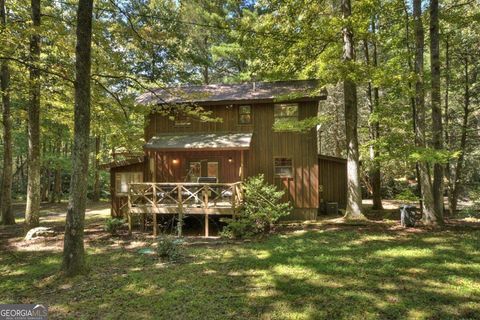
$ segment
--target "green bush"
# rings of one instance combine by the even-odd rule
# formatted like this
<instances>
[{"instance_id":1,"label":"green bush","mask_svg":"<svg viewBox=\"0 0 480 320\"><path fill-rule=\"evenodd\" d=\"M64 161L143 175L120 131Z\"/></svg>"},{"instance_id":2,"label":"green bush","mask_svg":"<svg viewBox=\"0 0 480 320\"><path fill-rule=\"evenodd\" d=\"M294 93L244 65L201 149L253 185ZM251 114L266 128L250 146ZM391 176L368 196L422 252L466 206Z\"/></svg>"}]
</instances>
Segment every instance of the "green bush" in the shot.
<instances>
[{"instance_id":1,"label":"green bush","mask_svg":"<svg viewBox=\"0 0 480 320\"><path fill-rule=\"evenodd\" d=\"M178 260L183 257L183 247L182 249L183 240L174 236L170 235L162 235L158 238L157 245L157 252L160 257L170 261L174 261Z\"/></svg>"},{"instance_id":2,"label":"green bush","mask_svg":"<svg viewBox=\"0 0 480 320\"><path fill-rule=\"evenodd\" d=\"M123 226L125 222L125 220L124 219L114 218L109 218L107 219L106 219L104 228L105 230L106 231L113 235L116 235L119 228Z\"/></svg>"},{"instance_id":3,"label":"green bush","mask_svg":"<svg viewBox=\"0 0 480 320\"><path fill-rule=\"evenodd\" d=\"M263 174L247 179L243 186L244 190L244 203L242 209L237 217L233 218L223 219L227 224L220 235L232 238L239 238L250 237L259 234L268 232L273 224L280 218L289 214L292 209L290 203L281 201L284 195L284 191L279 191L276 187L265 182Z\"/></svg>"},{"instance_id":4,"label":"green bush","mask_svg":"<svg viewBox=\"0 0 480 320\"><path fill-rule=\"evenodd\" d=\"M411 189L407 188L408 189L405 189L400 193L396 195L395 199L400 201L409 202L414 202L419 201L419 199L414 193Z\"/></svg>"},{"instance_id":5,"label":"green bush","mask_svg":"<svg viewBox=\"0 0 480 320\"><path fill-rule=\"evenodd\" d=\"M480 211L480 187L476 187L469 191L469 197L473 205L472 209L476 211Z\"/></svg>"}]
</instances>

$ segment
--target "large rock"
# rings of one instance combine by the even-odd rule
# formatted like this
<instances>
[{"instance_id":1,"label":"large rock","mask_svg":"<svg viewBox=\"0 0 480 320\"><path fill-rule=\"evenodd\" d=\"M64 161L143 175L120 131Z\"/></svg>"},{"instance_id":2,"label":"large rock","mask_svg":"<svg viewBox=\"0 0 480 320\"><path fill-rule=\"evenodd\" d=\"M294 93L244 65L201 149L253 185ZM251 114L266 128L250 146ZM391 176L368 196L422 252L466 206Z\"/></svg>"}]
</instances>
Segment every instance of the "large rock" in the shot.
<instances>
[{"instance_id":1,"label":"large rock","mask_svg":"<svg viewBox=\"0 0 480 320\"><path fill-rule=\"evenodd\" d=\"M56 233L52 228L46 227L37 227L28 231L27 235L25 236L25 240L31 240L35 238L42 237L52 237L56 235Z\"/></svg>"}]
</instances>

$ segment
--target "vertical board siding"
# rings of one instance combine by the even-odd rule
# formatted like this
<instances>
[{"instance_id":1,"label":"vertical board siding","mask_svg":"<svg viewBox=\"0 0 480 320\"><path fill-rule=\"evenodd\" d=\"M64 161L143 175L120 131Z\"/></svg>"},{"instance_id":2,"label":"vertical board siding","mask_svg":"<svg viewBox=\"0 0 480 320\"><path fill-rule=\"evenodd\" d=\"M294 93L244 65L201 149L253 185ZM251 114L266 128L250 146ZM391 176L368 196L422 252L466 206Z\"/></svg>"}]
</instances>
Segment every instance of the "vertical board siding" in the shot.
<instances>
[{"instance_id":1,"label":"vertical board siding","mask_svg":"<svg viewBox=\"0 0 480 320\"><path fill-rule=\"evenodd\" d=\"M347 172L346 161L319 157L318 163L319 167L319 185L323 185L323 190L321 193L321 201L326 202L337 202L340 208L346 208L347 176Z\"/></svg>"},{"instance_id":2,"label":"vertical board siding","mask_svg":"<svg viewBox=\"0 0 480 320\"><path fill-rule=\"evenodd\" d=\"M115 168L111 168L110 173L110 183L111 205L111 215L114 217L122 217L122 212L121 214L120 209L127 201L127 196L117 196L115 192L116 188L116 182L115 177L117 172L142 172L145 180L145 177L147 177L147 170L146 161L142 162L144 163L139 163Z\"/></svg>"}]
</instances>

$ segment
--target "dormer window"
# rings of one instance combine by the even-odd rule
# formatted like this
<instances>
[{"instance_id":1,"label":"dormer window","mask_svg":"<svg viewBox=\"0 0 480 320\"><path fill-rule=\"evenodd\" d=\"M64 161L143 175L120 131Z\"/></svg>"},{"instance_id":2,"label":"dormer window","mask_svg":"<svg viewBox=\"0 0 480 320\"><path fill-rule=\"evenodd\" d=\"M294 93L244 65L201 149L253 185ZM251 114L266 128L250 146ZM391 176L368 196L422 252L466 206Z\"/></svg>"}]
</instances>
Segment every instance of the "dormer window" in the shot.
<instances>
[{"instance_id":1,"label":"dormer window","mask_svg":"<svg viewBox=\"0 0 480 320\"><path fill-rule=\"evenodd\" d=\"M238 123L241 124L250 124L252 123L251 106L252 105L240 105L238 109Z\"/></svg>"}]
</instances>

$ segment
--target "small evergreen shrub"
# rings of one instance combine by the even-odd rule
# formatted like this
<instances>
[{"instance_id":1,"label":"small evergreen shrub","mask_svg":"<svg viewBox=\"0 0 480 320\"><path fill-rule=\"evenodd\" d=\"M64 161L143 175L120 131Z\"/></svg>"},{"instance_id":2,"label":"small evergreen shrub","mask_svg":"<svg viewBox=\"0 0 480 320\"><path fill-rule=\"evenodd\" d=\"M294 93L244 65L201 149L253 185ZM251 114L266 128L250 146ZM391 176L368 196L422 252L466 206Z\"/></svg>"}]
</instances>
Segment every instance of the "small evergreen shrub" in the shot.
<instances>
[{"instance_id":1,"label":"small evergreen shrub","mask_svg":"<svg viewBox=\"0 0 480 320\"><path fill-rule=\"evenodd\" d=\"M230 238L240 238L251 237L255 235L268 232L274 223L283 216L288 215L292 209L290 203L281 201L284 195L284 191L279 191L276 187L265 182L263 174L247 179L243 186L244 190L244 202L243 207L238 216L234 218L223 219L228 225L222 231L221 235Z\"/></svg>"},{"instance_id":2,"label":"small evergreen shrub","mask_svg":"<svg viewBox=\"0 0 480 320\"><path fill-rule=\"evenodd\" d=\"M183 250L182 245L184 241L171 235L162 235L158 238L157 245L157 252L160 257L170 261L174 261L178 260L183 257Z\"/></svg>"},{"instance_id":3,"label":"small evergreen shrub","mask_svg":"<svg viewBox=\"0 0 480 320\"><path fill-rule=\"evenodd\" d=\"M108 218L107 220L106 218L104 229L112 235L116 235L119 228L120 228L124 225L125 221L124 219L114 218Z\"/></svg>"},{"instance_id":4,"label":"small evergreen shrub","mask_svg":"<svg viewBox=\"0 0 480 320\"><path fill-rule=\"evenodd\" d=\"M419 201L419 199L410 188L406 188L400 193L396 195L395 199L400 201L407 202L415 202Z\"/></svg>"}]
</instances>

